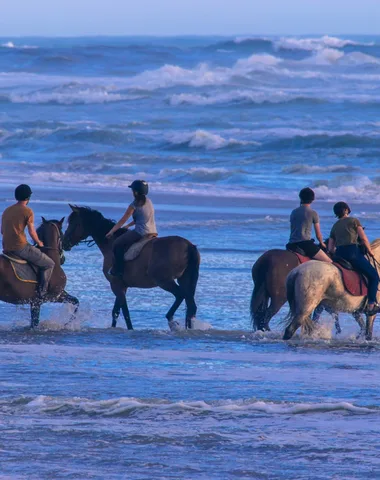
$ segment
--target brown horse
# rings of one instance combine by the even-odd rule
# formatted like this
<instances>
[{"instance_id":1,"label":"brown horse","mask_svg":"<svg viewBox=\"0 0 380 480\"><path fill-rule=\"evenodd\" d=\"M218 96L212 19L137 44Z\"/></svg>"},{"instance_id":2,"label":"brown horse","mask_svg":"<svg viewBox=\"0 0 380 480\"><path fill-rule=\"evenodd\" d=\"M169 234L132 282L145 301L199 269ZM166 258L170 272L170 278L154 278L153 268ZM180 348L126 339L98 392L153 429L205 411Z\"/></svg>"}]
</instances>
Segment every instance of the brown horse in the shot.
<instances>
[{"instance_id":1,"label":"brown horse","mask_svg":"<svg viewBox=\"0 0 380 480\"><path fill-rule=\"evenodd\" d=\"M66 285L66 277L64 272L61 267L61 261L63 257L62 240L62 227L64 219L47 221L42 217L43 222L37 230L39 237L44 243L42 250L45 253L56 263L53 272L50 282L47 295L43 300L39 299L37 291L37 284L33 283L23 282L16 277L10 262L6 257L0 255L0 300L12 304L29 304L31 307L31 328L38 326L40 314L40 310L42 303L50 302L57 303L69 303L75 305L75 310L70 321L75 317L79 304L78 299L68 294L64 289Z\"/></svg>"},{"instance_id":2,"label":"brown horse","mask_svg":"<svg viewBox=\"0 0 380 480\"><path fill-rule=\"evenodd\" d=\"M289 273L301 263L298 258L292 251L277 249L273 249L264 253L255 263L252 268L252 277L254 284L250 307L252 323L255 330L270 331L269 322L278 312L287 301L286 284L286 280ZM324 309L334 316L337 333L341 333L338 314L326 306L320 305L314 311L313 321L317 322ZM356 312L353 315L358 324L362 332L365 328L365 324L360 314Z\"/></svg>"},{"instance_id":3,"label":"brown horse","mask_svg":"<svg viewBox=\"0 0 380 480\"><path fill-rule=\"evenodd\" d=\"M111 220L107 219L99 212L90 208L69 205L72 210L68 220L68 226L63 239L63 249L68 250L91 237L102 253L104 258L103 263L103 273L109 282L116 298L112 313L112 326L115 327L121 309L128 329L133 329L126 298L126 292L129 287L148 288L159 287L173 294L176 299L166 315L170 328L175 328L179 325L172 319L184 299L187 307L186 318L186 328L191 328L191 321L197 310L194 297L199 274L200 256L197 248L190 242L182 237L174 236L156 238L145 245L138 257L125 263L123 277L118 279L107 274L112 265L112 249L113 239L107 240L106 235L116 223ZM121 229L115 234L115 238L126 230Z\"/></svg>"}]
</instances>

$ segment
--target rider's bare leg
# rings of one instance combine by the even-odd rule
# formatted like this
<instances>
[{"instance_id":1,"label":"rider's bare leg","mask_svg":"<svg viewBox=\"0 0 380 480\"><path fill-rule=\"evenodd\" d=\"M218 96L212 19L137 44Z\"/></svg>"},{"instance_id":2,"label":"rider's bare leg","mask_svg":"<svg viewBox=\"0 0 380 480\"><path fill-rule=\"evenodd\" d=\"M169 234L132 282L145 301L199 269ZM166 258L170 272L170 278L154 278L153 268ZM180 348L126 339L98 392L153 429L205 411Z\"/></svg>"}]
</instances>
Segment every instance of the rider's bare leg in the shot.
<instances>
[{"instance_id":1,"label":"rider's bare leg","mask_svg":"<svg viewBox=\"0 0 380 480\"><path fill-rule=\"evenodd\" d=\"M315 256L314 255L313 259L330 263L334 262L333 261L323 250L319 250Z\"/></svg>"}]
</instances>

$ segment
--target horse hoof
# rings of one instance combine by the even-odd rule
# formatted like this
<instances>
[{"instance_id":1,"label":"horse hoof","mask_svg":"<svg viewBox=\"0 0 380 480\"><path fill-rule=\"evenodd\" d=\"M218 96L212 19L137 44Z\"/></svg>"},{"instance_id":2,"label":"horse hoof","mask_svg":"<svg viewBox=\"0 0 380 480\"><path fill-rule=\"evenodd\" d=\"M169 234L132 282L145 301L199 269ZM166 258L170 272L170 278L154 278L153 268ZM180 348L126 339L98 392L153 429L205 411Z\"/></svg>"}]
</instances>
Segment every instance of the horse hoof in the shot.
<instances>
[{"instance_id":1,"label":"horse hoof","mask_svg":"<svg viewBox=\"0 0 380 480\"><path fill-rule=\"evenodd\" d=\"M175 320L172 320L168 321L168 326L169 324L170 331L177 331L181 330L180 324L176 321Z\"/></svg>"},{"instance_id":2,"label":"horse hoof","mask_svg":"<svg viewBox=\"0 0 380 480\"><path fill-rule=\"evenodd\" d=\"M293 336L294 332L289 330L290 329L286 329L284 334L283 336L283 340L290 340Z\"/></svg>"}]
</instances>

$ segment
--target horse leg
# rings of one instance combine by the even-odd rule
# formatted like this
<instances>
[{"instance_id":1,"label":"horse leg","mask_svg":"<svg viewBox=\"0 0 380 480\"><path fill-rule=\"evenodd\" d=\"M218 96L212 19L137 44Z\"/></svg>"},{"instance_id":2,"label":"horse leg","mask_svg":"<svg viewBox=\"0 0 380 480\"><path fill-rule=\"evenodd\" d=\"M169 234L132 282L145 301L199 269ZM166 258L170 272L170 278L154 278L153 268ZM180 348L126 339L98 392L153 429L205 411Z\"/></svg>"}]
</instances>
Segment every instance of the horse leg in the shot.
<instances>
[{"instance_id":1,"label":"horse leg","mask_svg":"<svg viewBox=\"0 0 380 480\"><path fill-rule=\"evenodd\" d=\"M32 329L38 326L39 322L40 312L41 306L41 302L34 302L32 303L31 304L31 327Z\"/></svg>"},{"instance_id":2,"label":"horse leg","mask_svg":"<svg viewBox=\"0 0 380 480\"><path fill-rule=\"evenodd\" d=\"M116 297L115 303L113 309L116 313L118 307L122 311L128 330L133 330L133 328L127 303L126 294L127 289L124 285L120 279L116 279L111 282L111 288Z\"/></svg>"},{"instance_id":3,"label":"horse leg","mask_svg":"<svg viewBox=\"0 0 380 480\"><path fill-rule=\"evenodd\" d=\"M184 298L186 303L186 310L185 329L192 329L192 319L196 316L197 308L194 297L194 288L192 284L191 278L189 278L185 275L184 275L178 279L178 282L182 292Z\"/></svg>"},{"instance_id":4,"label":"horse leg","mask_svg":"<svg viewBox=\"0 0 380 480\"><path fill-rule=\"evenodd\" d=\"M284 340L288 340L292 338L294 334L301 325L302 325L301 318L300 316L297 316L293 318L291 323L289 324L285 330L283 337Z\"/></svg>"},{"instance_id":5,"label":"horse leg","mask_svg":"<svg viewBox=\"0 0 380 480\"><path fill-rule=\"evenodd\" d=\"M177 310L183 301L184 299L184 295L180 286L173 280L166 281L158 281L157 283L160 288L173 294L175 298L175 300L173 304L169 310L166 315L170 329L173 330L179 327L179 324L173 320L174 315Z\"/></svg>"},{"instance_id":6,"label":"horse leg","mask_svg":"<svg viewBox=\"0 0 380 480\"><path fill-rule=\"evenodd\" d=\"M334 322L336 331L337 334L341 334L342 331L341 328L339 320L339 314L335 312L336 313L333 313Z\"/></svg>"},{"instance_id":7,"label":"horse leg","mask_svg":"<svg viewBox=\"0 0 380 480\"><path fill-rule=\"evenodd\" d=\"M117 319L119 318L120 312L120 306L116 297L115 300L114 306L112 312L112 327L115 328L117 323Z\"/></svg>"},{"instance_id":8,"label":"horse leg","mask_svg":"<svg viewBox=\"0 0 380 480\"><path fill-rule=\"evenodd\" d=\"M271 331L269 324L270 320L275 316L284 304L285 302L282 297L283 296L275 296L271 297L271 302L263 320L262 328L260 328L260 330L265 331Z\"/></svg>"},{"instance_id":9,"label":"horse leg","mask_svg":"<svg viewBox=\"0 0 380 480\"><path fill-rule=\"evenodd\" d=\"M362 336L366 329L366 325L364 321L360 312L354 312L353 315L354 318L358 324L360 328L360 330L356 338L360 338Z\"/></svg>"},{"instance_id":10,"label":"horse leg","mask_svg":"<svg viewBox=\"0 0 380 480\"><path fill-rule=\"evenodd\" d=\"M321 304L319 304L315 309L312 317L312 321L317 324L319 321L324 309L326 308ZM327 308L326 309L327 311Z\"/></svg>"},{"instance_id":11,"label":"horse leg","mask_svg":"<svg viewBox=\"0 0 380 480\"><path fill-rule=\"evenodd\" d=\"M376 316L376 315L369 316L368 314L366 321L366 332L365 336L366 340L372 340L373 332L373 327Z\"/></svg>"}]
</instances>

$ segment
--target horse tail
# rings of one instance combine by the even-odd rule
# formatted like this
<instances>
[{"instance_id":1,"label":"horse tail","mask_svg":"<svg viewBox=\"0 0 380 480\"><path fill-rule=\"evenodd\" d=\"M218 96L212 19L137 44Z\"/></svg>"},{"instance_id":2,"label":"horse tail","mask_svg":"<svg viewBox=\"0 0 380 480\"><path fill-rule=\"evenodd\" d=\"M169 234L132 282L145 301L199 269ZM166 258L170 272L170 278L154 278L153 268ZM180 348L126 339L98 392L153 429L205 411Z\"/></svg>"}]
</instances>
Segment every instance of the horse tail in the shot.
<instances>
[{"instance_id":1,"label":"horse tail","mask_svg":"<svg viewBox=\"0 0 380 480\"><path fill-rule=\"evenodd\" d=\"M187 265L183 273L179 279L178 277L178 282L182 290L183 295L186 302L187 308L187 315L186 313L187 323L193 317L195 317L197 309L194 298L198 280L199 276L200 259L200 255L198 250L196 246L189 242L187 250Z\"/></svg>"},{"instance_id":2,"label":"horse tail","mask_svg":"<svg viewBox=\"0 0 380 480\"><path fill-rule=\"evenodd\" d=\"M252 270L252 278L254 283L254 287L251 298L250 307L251 323L255 331L266 326L266 313L268 308L269 296L266 286L266 275L267 267L266 262L262 261L266 258L262 256L254 263Z\"/></svg>"},{"instance_id":3,"label":"horse tail","mask_svg":"<svg viewBox=\"0 0 380 480\"><path fill-rule=\"evenodd\" d=\"M188 251L188 264L184 274L187 274L189 279L188 288L188 295L194 298L199 275L200 259L200 255L197 247L189 242Z\"/></svg>"}]
</instances>

